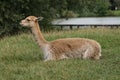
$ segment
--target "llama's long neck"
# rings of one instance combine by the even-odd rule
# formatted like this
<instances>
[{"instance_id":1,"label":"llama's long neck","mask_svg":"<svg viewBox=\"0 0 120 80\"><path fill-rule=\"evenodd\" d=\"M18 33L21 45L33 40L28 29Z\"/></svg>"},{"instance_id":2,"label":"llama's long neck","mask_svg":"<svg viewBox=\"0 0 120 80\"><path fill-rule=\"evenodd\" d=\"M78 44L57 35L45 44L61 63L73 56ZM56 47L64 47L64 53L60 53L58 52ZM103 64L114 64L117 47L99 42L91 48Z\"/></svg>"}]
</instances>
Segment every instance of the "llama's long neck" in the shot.
<instances>
[{"instance_id":1,"label":"llama's long neck","mask_svg":"<svg viewBox=\"0 0 120 80\"><path fill-rule=\"evenodd\" d=\"M40 47L45 46L43 45L47 44L47 42L44 38L41 32L38 22L37 21L32 29L32 32L35 38L35 39Z\"/></svg>"}]
</instances>

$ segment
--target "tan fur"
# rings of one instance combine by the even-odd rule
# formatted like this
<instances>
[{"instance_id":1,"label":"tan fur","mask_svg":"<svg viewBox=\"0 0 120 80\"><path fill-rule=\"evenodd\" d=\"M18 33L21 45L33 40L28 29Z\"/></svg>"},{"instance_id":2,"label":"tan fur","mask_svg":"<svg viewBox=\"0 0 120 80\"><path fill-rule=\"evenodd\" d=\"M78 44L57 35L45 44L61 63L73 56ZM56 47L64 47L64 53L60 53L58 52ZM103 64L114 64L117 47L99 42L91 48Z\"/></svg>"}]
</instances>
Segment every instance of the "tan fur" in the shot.
<instances>
[{"instance_id":1,"label":"tan fur","mask_svg":"<svg viewBox=\"0 0 120 80\"><path fill-rule=\"evenodd\" d=\"M91 59L99 59L101 55L101 47L99 43L94 40L87 39L83 38L70 38L60 39L53 41L50 42L46 41L42 35L41 31L40 30L38 22L38 18L34 16L30 16L21 21L20 25L21 23L21 25L30 27L34 35L35 39L43 52L45 61L52 60L56 60L68 58L76 58Z\"/></svg>"}]
</instances>

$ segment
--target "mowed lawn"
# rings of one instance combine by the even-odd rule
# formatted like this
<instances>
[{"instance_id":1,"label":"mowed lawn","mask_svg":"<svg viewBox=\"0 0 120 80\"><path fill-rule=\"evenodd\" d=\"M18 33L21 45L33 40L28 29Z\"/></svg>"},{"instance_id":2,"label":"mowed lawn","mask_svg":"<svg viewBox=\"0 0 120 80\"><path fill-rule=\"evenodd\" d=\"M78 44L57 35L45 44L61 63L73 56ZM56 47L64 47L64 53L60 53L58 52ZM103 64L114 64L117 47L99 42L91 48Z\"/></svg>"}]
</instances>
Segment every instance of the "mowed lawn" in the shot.
<instances>
[{"instance_id":1,"label":"mowed lawn","mask_svg":"<svg viewBox=\"0 0 120 80\"><path fill-rule=\"evenodd\" d=\"M55 31L47 33L43 33L43 34L48 41L50 41L61 38L75 38L73 37L86 38L93 39L97 41L101 44L102 48L102 56L100 60L91 60L73 59L69 59L56 61L52 61L44 62L43 59L42 53L37 45L34 40L32 34L25 34L25 33L18 35L14 36L6 37L0 40L0 80L120 80L120 29L110 29L106 28L96 29L90 29L86 28L86 29L59 31L60 32Z\"/></svg>"}]
</instances>

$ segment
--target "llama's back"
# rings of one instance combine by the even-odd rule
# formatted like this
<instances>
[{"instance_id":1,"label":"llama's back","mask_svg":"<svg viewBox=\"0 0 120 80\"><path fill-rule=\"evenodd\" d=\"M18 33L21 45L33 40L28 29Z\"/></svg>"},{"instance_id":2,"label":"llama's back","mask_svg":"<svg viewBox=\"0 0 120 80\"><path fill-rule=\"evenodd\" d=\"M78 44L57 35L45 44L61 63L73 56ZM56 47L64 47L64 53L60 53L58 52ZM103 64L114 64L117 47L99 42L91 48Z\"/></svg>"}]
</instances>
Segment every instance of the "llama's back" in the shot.
<instances>
[{"instance_id":1,"label":"llama's back","mask_svg":"<svg viewBox=\"0 0 120 80\"><path fill-rule=\"evenodd\" d=\"M93 40L81 38L68 38L64 39L60 39L50 42L50 52L54 59L58 59L69 58L86 58L84 59L90 58L99 59L99 58L101 55L101 47L98 42L97 42Z\"/></svg>"}]
</instances>

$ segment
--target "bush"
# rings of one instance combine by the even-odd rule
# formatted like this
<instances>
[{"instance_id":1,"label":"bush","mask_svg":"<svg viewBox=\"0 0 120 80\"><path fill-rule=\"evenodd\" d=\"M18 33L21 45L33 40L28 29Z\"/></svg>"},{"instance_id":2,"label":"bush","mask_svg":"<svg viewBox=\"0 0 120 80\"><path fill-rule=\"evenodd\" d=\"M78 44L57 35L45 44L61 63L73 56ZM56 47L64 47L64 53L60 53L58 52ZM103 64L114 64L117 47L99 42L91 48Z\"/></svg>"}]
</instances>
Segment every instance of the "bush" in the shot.
<instances>
[{"instance_id":1,"label":"bush","mask_svg":"<svg viewBox=\"0 0 120 80\"><path fill-rule=\"evenodd\" d=\"M50 6L44 5L48 3L45 3L50 1L46 0L42 1L44 0L11 0L7 1L9 0L3 0L5 1L0 1L0 6L1 4L0 11L1 11L0 18L0 37L1 37L5 35L14 34L18 33L22 31L26 31L26 29L21 27L19 24L20 20L26 17L27 16L32 15L39 16L43 16L44 18L44 24L41 25L48 26L49 28L48 24L49 26L49 21L51 18L51 17L48 12L50 12L48 8ZM41 28L45 28L47 27L43 27Z\"/></svg>"},{"instance_id":2,"label":"bush","mask_svg":"<svg viewBox=\"0 0 120 80\"><path fill-rule=\"evenodd\" d=\"M81 15L79 16L106 16L107 12L109 8L110 4L108 0L90 0L92 1L84 0L82 3L82 0L80 0L81 2L80 6L81 5L80 9L81 8L79 11L79 12Z\"/></svg>"}]
</instances>

